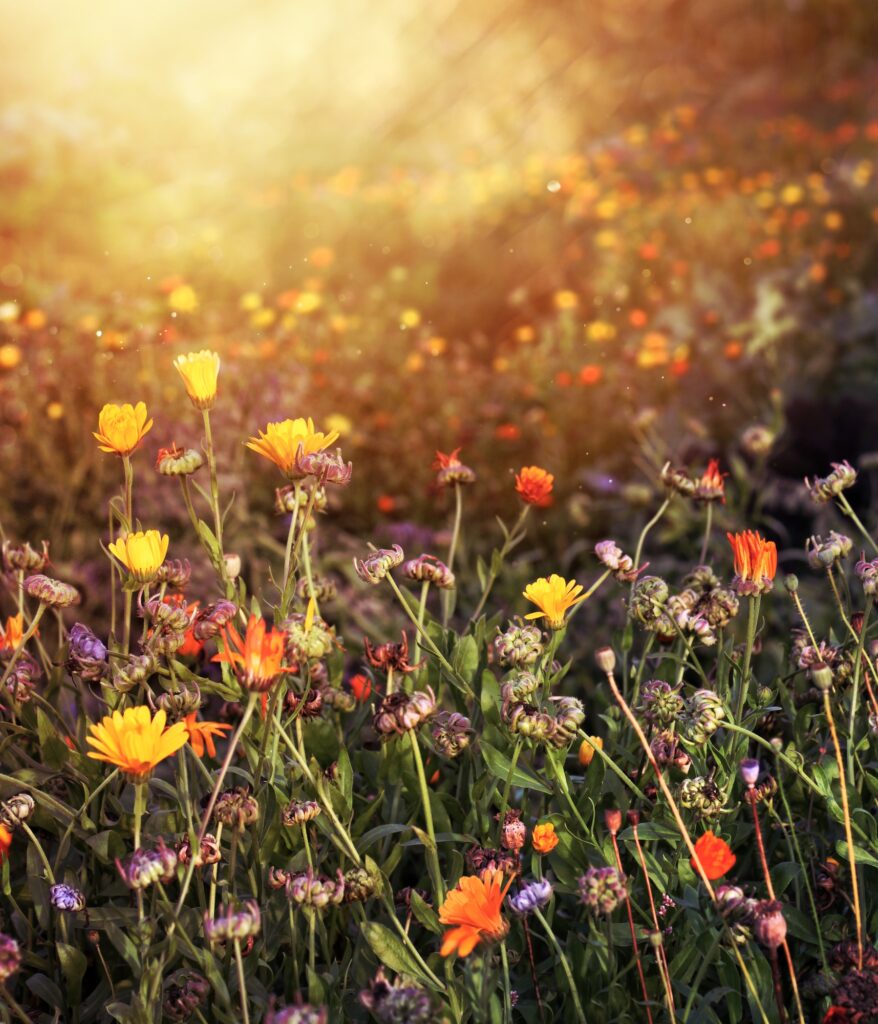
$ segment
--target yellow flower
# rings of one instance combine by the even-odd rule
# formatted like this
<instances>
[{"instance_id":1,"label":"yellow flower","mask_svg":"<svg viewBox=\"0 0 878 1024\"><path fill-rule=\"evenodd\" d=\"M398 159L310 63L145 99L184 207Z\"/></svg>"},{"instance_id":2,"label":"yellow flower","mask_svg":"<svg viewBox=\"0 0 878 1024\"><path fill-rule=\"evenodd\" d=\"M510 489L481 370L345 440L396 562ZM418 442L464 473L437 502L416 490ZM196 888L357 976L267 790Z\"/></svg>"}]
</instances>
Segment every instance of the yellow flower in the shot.
<instances>
[{"instance_id":1,"label":"yellow flower","mask_svg":"<svg viewBox=\"0 0 878 1024\"><path fill-rule=\"evenodd\" d=\"M555 828L552 822L538 823L534 828L532 835L532 843L534 851L540 854L548 854L558 845L559 839L555 832Z\"/></svg>"},{"instance_id":2,"label":"yellow flower","mask_svg":"<svg viewBox=\"0 0 878 1024\"><path fill-rule=\"evenodd\" d=\"M583 740L579 748L578 755L579 763L584 767L588 767L593 760L596 749L603 750L603 739L599 736L589 736Z\"/></svg>"},{"instance_id":3,"label":"yellow flower","mask_svg":"<svg viewBox=\"0 0 878 1024\"><path fill-rule=\"evenodd\" d=\"M198 298L193 286L186 284L181 284L174 288L168 296L168 305L173 311L185 313L194 312L198 307Z\"/></svg>"},{"instance_id":4,"label":"yellow flower","mask_svg":"<svg viewBox=\"0 0 878 1024\"><path fill-rule=\"evenodd\" d=\"M169 539L167 535L161 535L156 529L143 532L128 533L109 545L109 550L128 570L139 583L148 583L155 577L165 558L168 549Z\"/></svg>"},{"instance_id":5,"label":"yellow flower","mask_svg":"<svg viewBox=\"0 0 878 1024\"><path fill-rule=\"evenodd\" d=\"M325 433L316 431L313 420L301 418L288 419L281 422L268 424L264 432L260 431L259 436L250 438L246 446L274 462L287 477L292 478L297 475L296 460L298 454L309 454L324 450L338 439L339 433L336 429Z\"/></svg>"},{"instance_id":6,"label":"yellow flower","mask_svg":"<svg viewBox=\"0 0 878 1024\"><path fill-rule=\"evenodd\" d=\"M528 613L525 618L530 619L547 618L550 630L560 630L565 624L565 612L586 598L582 593L583 587L574 581L568 581L554 573L550 578L540 578L526 587L522 595L537 606L541 610Z\"/></svg>"},{"instance_id":7,"label":"yellow flower","mask_svg":"<svg viewBox=\"0 0 878 1024\"><path fill-rule=\"evenodd\" d=\"M189 733L185 722L178 722L166 729L166 712L160 709L152 718L149 706L139 706L104 717L100 723L90 725L86 742L95 748L87 753L90 758L107 762L114 765L135 782L144 782L160 762L180 749L189 739Z\"/></svg>"},{"instance_id":8,"label":"yellow flower","mask_svg":"<svg viewBox=\"0 0 878 1024\"><path fill-rule=\"evenodd\" d=\"M212 408L217 392L217 379L220 367L220 357L216 352L205 349L199 352L181 355L174 360L174 365L183 379L189 398L197 408L204 410Z\"/></svg>"},{"instance_id":9,"label":"yellow flower","mask_svg":"<svg viewBox=\"0 0 878 1024\"><path fill-rule=\"evenodd\" d=\"M100 449L105 452L126 456L130 455L139 445L146 433L152 428L153 420L147 418L147 410L144 402L138 402L135 407L128 403L121 406L114 404L105 404L99 414L98 432L93 432L93 436L98 440Z\"/></svg>"}]
</instances>

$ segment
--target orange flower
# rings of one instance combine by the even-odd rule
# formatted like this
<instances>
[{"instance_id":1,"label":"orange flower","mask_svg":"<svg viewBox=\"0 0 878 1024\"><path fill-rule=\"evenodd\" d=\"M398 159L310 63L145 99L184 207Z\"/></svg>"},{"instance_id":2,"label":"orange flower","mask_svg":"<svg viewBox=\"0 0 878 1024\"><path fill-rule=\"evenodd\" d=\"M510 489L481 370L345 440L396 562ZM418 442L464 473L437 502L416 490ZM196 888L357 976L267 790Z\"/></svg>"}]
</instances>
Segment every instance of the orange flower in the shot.
<instances>
[{"instance_id":1,"label":"orange flower","mask_svg":"<svg viewBox=\"0 0 878 1024\"><path fill-rule=\"evenodd\" d=\"M23 615L19 615L7 617L5 630L0 624L0 651L7 650L9 651L14 650L20 645L23 634Z\"/></svg>"},{"instance_id":2,"label":"orange flower","mask_svg":"<svg viewBox=\"0 0 878 1024\"><path fill-rule=\"evenodd\" d=\"M554 476L538 466L530 466L522 468L515 478L515 490L526 504L542 507L549 507L552 503L551 493L553 488Z\"/></svg>"},{"instance_id":3,"label":"orange flower","mask_svg":"<svg viewBox=\"0 0 878 1024\"><path fill-rule=\"evenodd\" d=\"M578 753L578 759L580 764L584 767L588 767L591 763L594 757L596 749L603 750L603 739L599 736L589 736L581 742Z\"/></svg>"},{"instance_id":4,"label":"orange flower","mask_svg":"<svg viewBox=\"0 0 878 1024\"><path fill-rule=\"evenodd\" d=\"M695 842L695 851L697 859L708 879L712 881L720 878L734 866L736 859L729 846L724 840L708 830ZM693 869L698 870L694 858L690 858Z\"/></svg>"},{"instance_id":5,"label":"orange flower","mask_svg":"<svg viewBox=\"0 0 878 1024\"><path fill-rule=\"evenodd\" d=\"M720 472L718 459L710 459L707 468L700 479L696 481L696 488L694 494L695 499L702 502L709 502L718 500L725 504L724 487L724 479L727 474Z\"/></svg>"},{"instance_id":6,"label":"orange flower","mask_svg":"<svg viewBox=\"0 0 878 1024\"><path fill-rule=\"evenodd\" d=\"M12 842L12 834L6 826L0 824L0 865L6 857Z\"/></svg>"},{"instance_id":7,"label":"orange flower","mask_svg":"<svg viewBox=\"0 0 878 1024\"><path fill-rule=\"evenodd\" d=\"M460 879L456 888L449 892L439 911L439 919L443 924L456 926L445 933L440 951L442 956L447 956L454 952L463 957L468 956L482 940L500 940L508 933L509 923L500 915L501 907L512 881L512 877L503 887L503 873L489 870L481 876L465 876Z\"/></svg>"},{"instance_id":8,"label":"orange flower","mask_svg":"<svg viewBox=\"0 0 878 1024\"><path fill-rule=\"evenodd\" d=\"M267 632L265 620L251 614L244 639L233 626L224 627L222 634L226 650L214 656L213 661L228 663L234 667L239 682L245 690L263 693L269 690L279 675L293 670L283 667L285 635L280 631L273 628Z\"/></svg>"},{"instance_id":9,"label":"orange flower","mask_svg":"<svg viewBox=\"0 0 878 1024\"><path fill-rule=\"evenodd\" d=\"M774 542L765 540L760 534L754 531L746 531L736 534L726 533L733 552L736 577L735 586L739 593L750 596L770 590L777 570L777 550Z\"/></svg>"},{"instance_id":10,"label":"orange flower","mask_svg":"<svg viewBox=\"0 0 878 1024\"><path fill-rule=\"evenodd\" d=\"M372 684L369 678L361 672L352 676L349 680L349 684L352 692L356 700L361 703L367 701L372 692Z\"/></svg>"},{"instance_id":11,"label":"orange flower","mask_svg":"<svg viewBox=\"0 0 878 1024\"><path fill-rule=\"evenodd\" d=\"M110 403L103 406L99 414L98 432L92 433L99 443L100 450L109 453L115 453L121 456L128 456L138 447L146 433L152 428L153 420L148 418L145 402L138 402L135 407L127 403L121 406Z\"/></svg>"},{"instance_id":12,"label":"orange flower","mask_svg":"<svg viewBox=\"0 0 878 1024\"><path fill-rule=\"evenodd\" d=\"M166 728L166 711L158 710L153 717L148 706L125 708L124 714L117 711L103 718L101 722L90 725L86 742L96 749L88 751L88 757L113 764L135 782L142 782L150 776L156 765L175 752L187 742L186 726L180 722Z\"/></svg>"},{"instance_id":13,"label":"orange flower","mask_svg":"<svg viewBox=\"0 0 878 1024\"><path fill-rule=\"evenodd\" d=\"M558 845L559 839L555 832L554 824L550 822L537 824L534 828L532 835L532 843L534 851L540 854L548 854Z\"/></svg>"},{"instance_id":14,"label":"orange flower","mask_svg":"<svg viewBox=\"0 0 878 1024\"><path fill-rule=\"evenodd\" d=\"M200 601L187 602L184 594L179 593L170 595L166 595L163 599L164 604L185 610L191 625L186 629L182 645L177 649L176 654L184 656L195 657L200 653L204 646L204 642L195 637L193 624L200 607Z\"/></svg>"},{"instance_id":15,"label":"orange flower","mask_svg":"<svg viewBox=\"0 0 878 1024\"><path fill-rule=\"evenodd\" d=\"M225 732L231 730L231 725L205 721L200 722L196 721L197 712L193 712L185 717L184 724L188 732L189 742L194 752L199 758L203 757L206 750L210 757L216 757L216 750L214 742L214 737L222 738Z\"/></svg>"}]
</instances>

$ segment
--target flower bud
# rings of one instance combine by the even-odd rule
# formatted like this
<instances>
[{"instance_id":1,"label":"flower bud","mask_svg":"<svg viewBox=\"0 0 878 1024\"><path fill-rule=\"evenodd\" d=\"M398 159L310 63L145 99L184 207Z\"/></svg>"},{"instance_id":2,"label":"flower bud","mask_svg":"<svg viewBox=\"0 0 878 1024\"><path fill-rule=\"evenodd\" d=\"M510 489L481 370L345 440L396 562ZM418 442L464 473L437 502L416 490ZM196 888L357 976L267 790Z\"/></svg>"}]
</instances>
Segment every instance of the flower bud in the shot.
<instances>
[{"instance_id":1,"label":"flower bud","mask_svg":"<svg viewBox=\"0 0 878 1024\"><path fill-rule=\"evenodd\" d=\"M403 575L410 580L421 582L430 582L439 589L450 590L455 587L455 577L453 572L435 556L427 554L421 554L418 558L407 561L403 566Z\"/></svg>"},{"instance_id":2,"label":"flower bud","mask_svg":"<svg viewBox=\"0 0 878 1024\"><path fill-rule=\"evenodd\" d=\"M610 676L614 672L616 665L616 657L614 651L609 647L602 647L597 650L595 654L595 661L599 670Z\"/></svg>"},{"instance_id":3,"label":"flower bud","mask_svg":"<svg viewBox=\"0 0 878 1024\"><path fill-rule=\"evenodd\" d=\"M237 613L237 607L232 601L221 599L207 606L198 613L193 623L192 630L194 638L200 641L206 641L219 635L223 627L227 625Z\"/></svg>"},{"instance_id":4,"label":"flower bud","mask_svg":"<svg viewBox=\"0 0 878 1024\"><path fill-rule=\"evenodd\" d=\"M372 552L363 559L354 559L354 568L360 579L373 585L379 584L388 574L394 568L400 565L404 559L404 551L397 543L390 549L382 549Z\"/></svg>"},{"instance_id":5,"label":"flower bud","mask_svg":"<svg viewBox=\"0 0 878 1024\"><path fill-rule=\"evenodd\" d=\"M212 918L206 911L204 917L204 929L205 937L210 945L237 940L244 940L258 935L261 927L261 919L259 907L255 900L248 900L242 908L236 910L232 904L221 906L219 914Z\"/></svg>"},{"instance_id":6,"label":"flower bud","mask_svg":"<svg viewBox=\"0 0 878 1024\"><path fill-rule=\"evenodd\" d=\"M233 553L227 553L223 555L226 577L231 581L236 580L240 575L242 564L240 555Z\"/></svg>"},{"instance_id":7,"label":"flower bud","mask_svg":"<svg viewBox=\"0 0 878 1024\"><path fill-rule=\"evenodd\" d=\"M810 672L811 679L815 687L823 692L827 691L832 687L833 679L833 675L832 671L828 665L822 662L818 662L811 667Z\"/></svg>"},{"instance_id":8,"label":"flower bud","mask_svg":"<svg viewBox=\"0 0 878 1024\"><path fill-rule=\"evenodd\" d=\"M546 906L552 898L553 888L550 881L543 879L523 883L517 892L508 898L508 904L515 913L524 916Z\"/></svg>"},{"instance_id":9,"label":"flower bud","mask_svg":"<svg viewBox=\"0 0 878 1024\"><path fill-rule=\"evenodd\" d=\"M622 815L620 810L613 808L609 808L604 810L604 822L607 829L612 835L616 835L620 829L622 824Z\"/></svg>"},{"instance_id":10,"label":"flower bud","mask_svg":"<svg viewBox=\"0 0 878 1024\"><path fill-rule=\"evenodd\" d=\"M21 792L10 797L0 803L0 823L10 831L13 831L30 818L35 808L35 800L29 793Z\"/></svg>"},{"instance_id":11,"label":"flower bud","mask_svg":"<svg viewBox=\"0 0 878 1024\"><path fill-rule=\"evenodd\" d=\"M191 576L191 565L188 559L168 559L160 566L156 574L155 580L157 584L165 584L177 590L183 590L189 583Z\"/></svg>"},{"instance_id":12,"label":"flower bud","mask_svg":"<svg viewBox=\"0 0 878 1024\"><path fill-rule=\"evenodd\" d=\"M435 720L432 729L433 740L437 747L445 756L453 758L458 756L469 746L472 733L471 722L467 717L457 712L441 712Z\"/></svg>"},{"instance_id":13,"label":"flower bud","mask_svg":"<svg viewBox=\"0 0 878 1024\"><path fill-rule=\"evenodd\" d=\"M70 672L79 676L84 682L92 682L103 678L107 671L108 650L101 640L86 626L81 623L74 623L68 635L68 648L67 667Z\"/></svg>"},{"instance_id":14,"label":"flower bud","mask_svg":"<svg viewBox=\"0 0 878 1024\"><path fill-rule=\"evenodd\" d=\"M39 572L49 563L49 541L43 540L41 551L34 550L28 542L17 545L6 539L0 549L0 557L4 572L10 574L25 573L30 574Z\"/></svg>"},{"instance_id":15,"label":"flower bud","mask_svg":"<svg viewBox=\"0 0 878 1024\"><path fill-rule=\"evenodd\" d=\"M303 825L317 817L321 812L320 804L315 801L309 800L303 801L293 800L282 810L282 820L284 825L290 827Z\"/></svg>"},{"instance_id":16,"label":"flower bud","mask_svg":"<svg viewBox=\"0 0 878 1024\"><path fill-rule=\"evenodd\" d=\"M521 811L513 809L506 812L501 828L500 837L501 846L516 853L523 848L527 834L527 827L521 819Z\"/></svg>"},{"instance_id":17,"label":"flower bud","mask_svg":"<svg viewBox=\"0 0 878 1024\"><path fill-rule=\"evenodd\" d=\"M739 766L739 771L742 779L747 787L754 787L759 778L760 766L758 760L746 758L740 761Z\"/></svg>"},{"instance_id":18,"label":"flower bud","mask_svg":"<svg viewBox=\"0 0 878 1024\"><path fill-rule=\"evenodd\" d=\"M784 587L790 595L797 593L799 586L799 581L797 576L793 574L787 574L784 578Z\"/></svg>"},{"instance_id":19,"label":"flower bud","mask_svg":"<svg viewBox=\"0 0 878 1024\"><path fill-rule=\"evenodd\" d=\"M182 449L173 444L168 448L159 449L156 462L156 468L160 474L168 476L188 476L193 474L204 465L204 460L201 454L195 449Z\"/></svg>"},{"instance_id":20,"label":"flower bud","mask_svg":"<svg viewBox=\"0 0 878 1024\"><path fill-rule=\"evenodd\" d=\"M754 936L761 945L769 949L774 950L781 946L785 940L787 932L787 927L780 902L767 900L758 903L755 909L755 920L753 928Z\"/></svg>"},{"instance_id":21,"label":"flower bud","mask_svg":"<svg viewBox=\"0 0 878 1024\"><path fill-rule=\"evenodd\" d=\"M241 832L249 825L255 824L258 820L259 814L259 806L255 797L251 795L248 786L239 786L219 794L214 809L214 818L216 822Z\"/></svg>"},{"instance_id":22,"label":"flower bud","mask_svg":"<svg viewBox=\"0 0 878 1024\"><path fill-rule=\"evenodd\" d=\"M37 574L28 577L24 582L24 588L28 595L47 605L59 608L67 607L80 601L80 596L75 587L41 574Z\"/></svg>"}]
</instances>

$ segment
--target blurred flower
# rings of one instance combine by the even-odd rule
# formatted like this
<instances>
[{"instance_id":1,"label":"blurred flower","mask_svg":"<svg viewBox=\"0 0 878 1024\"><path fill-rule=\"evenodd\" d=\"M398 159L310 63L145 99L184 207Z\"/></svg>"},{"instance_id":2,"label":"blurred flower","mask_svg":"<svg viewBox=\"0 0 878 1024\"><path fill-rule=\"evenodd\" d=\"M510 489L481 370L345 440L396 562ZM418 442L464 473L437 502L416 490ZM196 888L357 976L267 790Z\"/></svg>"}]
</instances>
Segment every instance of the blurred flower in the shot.
<instances>
[{"instance_id":1,"label":"blurred flower","mask_svg":"<svg viewBox=\"0 0 878 1024\"><path fill-rule=\"evenodd\" d=\"M24 588L27 594L47 605L59 608L67 607L74 604L78 604L80 600L79 592L71 585L42 574L36 574L25 579Z\"/></svg>"},{"instance_id":2,"label":"blurred flower","mask_svg":"<svg viewBox=\"0 0 878 1024\"><path fill-rule=\"evenodd\" d=\"M153 420L147 418L147 409L144 402L138 402L136 406L127 403L121 406L110 403L104 405L99 414L98 431L93 434L99 443L100 450L122 456L128 456L137 448L148 431L152 428Z\"/></svg>"},{"instance_id":3,"label":"blurred flower","mask_svg":"<svg viewBox=\"0 0 878 1024\"><path fill-rule=\"evenodd\" d=\"M220 367L220 357L216 352L205 349L201 351L178 356L172 363L182 377L188 396L197 409L206 410L212 408L217 394L217 380Z\"/></svg>"},{"instance_id":4,"label":"blurred flower","mask_svg":"<svg viewBox=\"0 0 878 1024\"><path fill-rule=\"evenodd\" d=\"M265 620L251 614L244 639L233 626L229 625L222 629L225 650L215 655L212 660L216 662L223 662L233 666L240 685L246 690L256 692L266 692L280 675L292 670L283 666L286 636L283 632L273 628L267 632Z\"/></svg>"},{"instance_id":5,"label":"blurred flower","mask_svg":"<svg viewBox=\"0 0 878 1024\"><path fill-rule=\"evenodd\" d=\"M433 468L437 470L437 482L439 486L446 486L450 484L461 484L466 485L474 483L476 479L475 472L460 461L459 457L460 448L456 448L448 455L437 450Z\"/></svg>"},{"instance_id":6,"label":"blurred flower","mask_svg":"<svg viewBox=\"0 0 878 1024\"><path fill-rule=\"evenodd\" d=\"M156 529L125 534L108 545L108 549L125 567L138 583L145 584L154 580L167 554L169 539L167 534L163 535Z\"/></svg>"},{"instance_id":7,"label":"blurred flower","mask_svg":"<svg viewBox=\"0 0 878 1024\"><path fill-rule=\"evenodd\" d=\"M840 463L831 463L832 471L827 477L816 477L813 482L807 476L804 481L814 501L821 504L827 502L840 495L842 491L853 486L857 478L856 471L847 460Z\"/></svg>"},{"instance_id":8,"label":"blurred flower","mask_svg":"<svg viewBox=\"0 0 878 1024\"><path fill-rule=\"evenodd\" d=\"M558 844L559 839L555 831L555 825L551 822L546 822L535 825L532 833L532 844L534 851L540 854L547 854L552 852Z\"/></svg>"},{"instance_id":9,"label":"blurred flower","mask_svg":"<svg viewBox=\"0 0 878 1024\"><path fill-rule=\"evenodd\" d=\"M824 569L832 566L850 553L853 546L852 539L832 529L828 537L816 536L809 537L806 542L806 549L809 566L814 569Z\"/></svg>"},{"instance_id":10,"label":"blurred flower","mask_svg":"<svg viewBox=\"0 0 878 1024\"><path fill-rule=\"evenodd\" d=\"M204 931L205 937L211 946L218 943L251 938L259 934L261 927L261 917L258 904L255 900L249 900L238 910L231 904L220 907L218 914L212 918L207 911L204 915Z\"/></svg>"},{"instance_id":11,"label":"blurred flower","mask_svg":"<svg viewBox=\"0 0 878 1024\"><path fill-rule=\"evenodd\" d=\"M608 915L627 899L627 893L623 879L615 867L589 867L583 876L579 877L578 884L581 901L593 912Z\"/></svg>"},{"instance_id":12,"label":"blurred flower","mask_svg":"<svg viewBox=\"0 0 878 1024\"><path fill-rule=\"evenodd\" d=\"M188 734L185 723L179 722L165 729L167 714L161 709L152 718L149 708L145 705L114 712L97 723L89 725L89 734L85 741L95 749L88 752L88 757L113 764L135 782L145 781L160 762L174 753L187 742Z\"/></svg>"},{"instance_id":13,"label":"blurred flower","mask_svg":"<svg viewBox=\"0 0 878 1024\"><path fill-rule=\"evenodd\" d=\"M553 894L553 888L550 882L544 878L520 884L520 889L514 894L509 896L508 901L510 908L516 913L523 916L547 905Z\"/></svg>"},{"instance_id":14,"label":"blurred flower","mask_svg":"<svg viewBox=\"0 0 878 1024\"><path fill-rule=\"evenodd\" d=\"M613 540L608 539L595 544L595 555L602 564L613 573L614 578L621 582L633 582L641 572L647 568L648 562L635 569L633 559L628 555L624 554L622 550Z\"/></svg>"},{"instance_id":15,"label":"blurred flower","mask_svg":"<svg viewBox=\"0 0 878 1024\"><path fill-rule=\"evenodd\" d=\"M296 1004L270 1009L265 1018L264 1024L329 1024L328 1009L315 1007L300 1001Z\"/></svg>"},{"instance_id":16,"label":"blurred flower","mask_svg":"<svg viewBox=\"0 0 878 1024\"><path fill-rule=\"evenodd\" d=\"M189 284L181 283L172 289L168 295L167 301L170 309L176 312L187 313L196 311L198 307L198 297L193 287Z\"/></svg>"},{"instance_id":17,"label":"blurred flower","mask_svg":"<svg viewBox=\"0 0 878 1024\"><path fill-rule=\"evenodd\" d=\"M719 459L711 459L705 472L695 483L694 497L697 502L706 503L716 501L725 502L724 487L724 479L728 474L719 472Z\"/></svg>"},{"instance_id":18,"label":"blurred flower","mask_svg":"<svg viewBox=\"0 0 878 1024\"><path fill-rule=\"evenodd\" d=\"M357 673L349 678L348 684L355 698L359 703L363 703L368 700L372 692L372 682L367 676L361 673Z\"/></svg>"},{"instance_id":19,"label":"blurred flower","mask_svg":"<svg viewBox=\"0 0 878 1024\"><path fill-rule=\"evenodd\" d=\"M708 829L694 844L695 854L707 878L713 881L723 876L734 866L736 859L729 846L724 840ZM697 870L694 858L690 858L693 869Z\"/></svg>"},{"instance_id":20,"label":"blurred flower","mask_svg":"<svg viewBox=\"0 0 878 1024\"><path fill-rule=\"evenodd\" d=\"M767 541L756 531L746 531L736 534L726 533L733 551L736 576L732 586L741 596L750 596L767 592L771 589L777 569L777 550L774 541Z\"/></svg>"},{"instance_id":21,"label":"blurred flower","mask_svg":"<svg viewBox=\"0 0 878 1024\"><path fill-rule=\"evenodd\" d=\"M552 493L554 476L538 466L528 466L522 468L515 478L515 488L517 493L526 504L545 508L552 504Z\"/></svg>"},{"instance_id":22,"label":"blurred flower","mask_svg":"<svg viewBox=\"0 0 878 1024\"><path fill-rule=\"evenodd\" d=\"M568 581L555 573L550 578L541 578L528 585L522 593L525 598L535 604L541 610L525 614L526 619L546 618L550 630L561 630L565 624L565 613L586 598L581 594L583 587L574 581Z\"/></svg>"},{"instance_id":23,"label":"blurred flower","mask_svg":"<svg viewBox=\"0 0 878 1024\"><path fill-rule=\"evenodd\" d=\"M35 800L29 793L21 792L0 801L0 824L9 831L13 831L33 814L35 807Z\"/></svg>"},{"instance_id":24,"label":"blurred flower","mask_svg":"<svg viewBox=\"0 0 878 1024\"><path fill-rule=\"evenodd\" d=\"M228 724L206 721L197 721L197 712L192 712L183 719L188 735L188 739L193 751L199 758L203 758L206 752L211 758L216 756L214 737L222 738L226 732L230 731L232 727Z\"/></svg>"},{"instance_id":25,"label":"blurred flower","mask_svg":"<svg viewBox=\"0 0 878 1024\"><path fill-rule=\"evenodd\" d=\"M468 956L481 941L498 941L505 937L509 929L508 923L501 915L502 904L512 882L512 878L503 886L503 873L494 871L486 871L482 877L464 876L458 881L457 887L449 892L439 911L439 919L442 924L455 926L446 931L440 951L443 957L455 952L462 957Z\"/></svg>"},{"instance_id":26,"label":"blurred flower","mask_svg":"<svg viewBox=\"0 0 878 1024\"><path fill-rule=\"evenodd\" d=\"M9 935L0 932L0 983L4 983L19 969L22 959L22 955L17 941Z\"/></svg>"},{"instance_id":27,"label":"blurred flower","mask_svg":"<svg viewBox=\"0 0 878 1024\"><path fill-rule=\"evenodd\" d=\"M23 634L23 616L20 612L18 615L7 617L5 629L0 623L0 652L14 651L21 643Z\"/></svg>"},{"instance_id":28,"label":"blurred flower","mask_svg":"<svg viewBox=\"0 0 878 1024\"><path fill-rule=\"evenodd\" d=\"M12 833L8 827L4 824L0 823L0 863L1 865L8 855L8 852L12 844Z\"/></svg>"},{"instance_id":29,"label":"blurred flower","mask_svg":"<svg viewBox=\"0 0 878 1024\"><path fill-rule=\"evenodd\" d=\"M360 992L359 997L360 1003L369 1010L380 1024L432 1024L436 1019L432 996L420 987L397 978L392 984L386 978L383 967L379 967L378 972L368 988Z\"/></svg>"},{"instance_id":30,"label":"blurred flower","mask_svg":"<svg viewBox=\"0 0 878 1024\"><path fill-rule=\"evenodd\" d=\"M258 437L251 438L247 443L247 447L273 462L291 480L300 474L296 467L297 455L306 455L325 450L338 439L339 435L335 430L325 433L316 431L313 420L309 417L268 423L264 432L260 431Z\"/></svg>"},{"instance_id":31,"label":"blurred flower","mask_svg":"<svg viewBox=\"0 0 878 1024\"><path fill-rule=\"evenodd\" d=\"M14 545L11 541L7 540L2 543L2 563L4 572L12 574L22 572L30 574L39 572L45 567L49 560L49 541L43 540L40 552L36 550L28 543Z\"/></svg>"},{"instance_id":32,"label":"blurred flower","mask_svg":"<svg viewBox=\"0 0 878 1024\"><path fill-rule=\"evenodd\" d=\"M580 765L587 768L591 763L595 754L595 748L602 750L604 745L603 740L600 736L588 736L580 745L578 753L578 758Z\"/></svg>"},{"instance_id":33,"label":"blurred flower","mask_svg":"<svg viewBox=\"0 0 878 1024\"><path fill-rule=\"evenodd\" d=\"M204 976L189 968L183 968L176 971L165 981L162 1011L166 1017L176 1022L186 1022L203 1003L210 991L210 986Z\"/></svg>"}]
</instances>

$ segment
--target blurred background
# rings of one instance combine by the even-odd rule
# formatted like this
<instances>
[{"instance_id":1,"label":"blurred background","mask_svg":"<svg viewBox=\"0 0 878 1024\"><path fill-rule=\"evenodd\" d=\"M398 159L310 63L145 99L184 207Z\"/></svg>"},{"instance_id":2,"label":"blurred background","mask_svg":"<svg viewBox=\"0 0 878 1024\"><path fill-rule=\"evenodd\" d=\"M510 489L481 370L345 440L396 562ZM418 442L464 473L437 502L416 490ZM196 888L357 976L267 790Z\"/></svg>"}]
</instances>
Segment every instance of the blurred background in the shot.
<instances>
[{"instance_id":1,"label":"blurred background","mask_svg":"<svg viewBox=\"0 0 878 1024\"><path fill-rule=\"evenodd\" d=\"M218 425L227 493L236 492L229 529L239 545L270 545L285 528L270 517L275 479L241 443L271 419L307 414L338 429L356 472L337 529L377 538L444 523L448 512L433 485L432 452L459 446L481 478L469 501L471 545L492 531L494 514L515 514L512 472L534 462L555 472L557 497L538 543L567 549L554 523L598 533L628 511L641 518L658 492L657 470L667 457L700 470L712 455L760 489L760 507L779 531L798 513L791 482L837 458L869 459L875 433L878 84L874 51L878 6L858 0L615 0L333 3L93 0L86 5L5 2L0 57L0 522L9 537L52 540L56 560L87 565L120 473L115 459L98 453L90 435L102 403L146 400L157 423L137 460L142 520L186 528L180 496L150 468L159 445L198 443L200 425L170 364L178 352L210 346L224 357ZM745 437L753 426L765 431L759 451Z\"/></svg>"}]
</instances>

